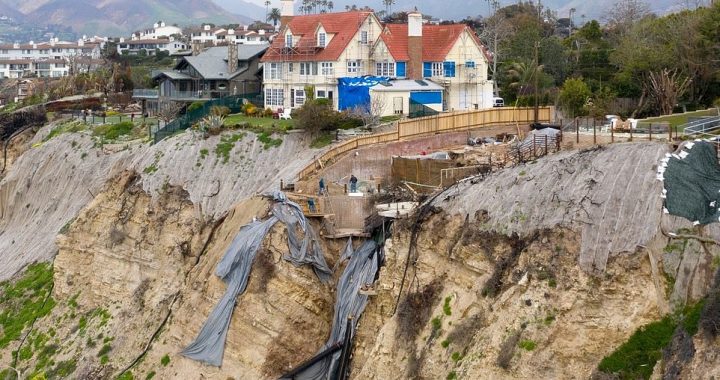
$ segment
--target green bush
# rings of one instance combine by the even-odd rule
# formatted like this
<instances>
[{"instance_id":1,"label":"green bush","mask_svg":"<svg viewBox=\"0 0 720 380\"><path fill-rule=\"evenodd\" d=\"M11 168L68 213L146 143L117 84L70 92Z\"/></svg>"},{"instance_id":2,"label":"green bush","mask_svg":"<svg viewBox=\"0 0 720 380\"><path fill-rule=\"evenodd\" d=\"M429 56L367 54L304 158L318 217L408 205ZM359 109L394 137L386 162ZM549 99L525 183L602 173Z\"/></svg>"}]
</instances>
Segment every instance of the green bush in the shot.
<instances>
[{"instance_id":1,"label":"green bush","mask_svg":"<svg viewBox=\"0 0 720 380\"><path fill-rule=\"evenodd\" d=\"M231 112L230 108L229 108L225 106L213 106L210 111L212 115L225 117L228 116Z\"/></svg>"},{"instance_id":2,"label":"green bush","mask_svg":"<svg viewBox=\"0 0 720 380\"><path fill-rule=\"evenodd\" d=\"M600 371L610 374L615 374L621 379L649 379L652 374L655 364L662 356L662 349L671 341L676 325L671 316L667 316L661 320L642 327L638 330L623 344L611 354L602 359L598 367Z\"/></svg>"},{"instance_id":3,"label":"green bush","mask_svg":"<svg viewBox=\"0 0 720 380\"><path fill-rule=\"evenodd\" d=\"M170 362L171 359L170 358L168 354L166 354L161 358L161 362L162 366L167 366Z\"/></svg>"},{"instance_id":4,"label":"green bush","mask_svg":"<svg viewBox=\"0 0 720 380\"><path fill-rule=\"evenodd\" d=\"M121 136L130 135L135 127L133 123L129 121L108 125L104 125L96 127L93 131L93 135L99 137L103 140L116 140Z\"/></svg>"},{"instance_id":5,"label":"green bush","mask_svg":"<svg viewBox=\"0 0 720 380\"><path fill-rule=\"evenodd\" d=\"M537 347L537 343L535 341L531 340L521 340L518 345L522 348L528 351L532 351L533 350Z\"/></svg>"},{"instance_id":6,"label":"green bush","mask_svg":"<svg viewBox=\"0 0 720 380\"><path fill-rule=\"evenodd\" d=\"M203 107L205 103L204 101L196 101L192 103L187 107L187 112L189 113L200 109L203 108Z\"/></svg>"}]
</instances>

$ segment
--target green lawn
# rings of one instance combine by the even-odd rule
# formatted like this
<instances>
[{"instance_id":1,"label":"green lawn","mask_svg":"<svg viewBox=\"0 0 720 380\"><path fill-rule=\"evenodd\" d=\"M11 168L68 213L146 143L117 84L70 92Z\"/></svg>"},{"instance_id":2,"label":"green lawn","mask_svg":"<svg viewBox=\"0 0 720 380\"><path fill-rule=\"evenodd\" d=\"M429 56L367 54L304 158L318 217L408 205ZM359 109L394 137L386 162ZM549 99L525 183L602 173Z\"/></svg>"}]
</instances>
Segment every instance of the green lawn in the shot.
<instances>
[{"instance_id":1,"label":"green lawn","mask_svg":"<svg viewBox=\"0 0 720 380\"><path fill-rule=\"evenodd\" d=\"M231 127L240 124L249 124L254 127L258 127L263 129L267 128L271 128L274 126L281 130L287 131L293 129L294 125L293 120L281 120L268 117L249 117L242 114L234 114L226 117L224 123L225 126Z\"/></svg>"},{"instance_id":2,"label":"green lawn","mask_svg":"<svg viewBox=\"0 0 720 380\"><path fill-rule=\"evenodd\" d=\"M688 118L691 117L714 116L718 116L718 109L710 109L701 111L691 112L680 114L676 114L646 119L640 120L643 124L647 123L651 123L670 122L671 127L675 128L678 126L688 123Z\"/></svg>"}]
</instances>

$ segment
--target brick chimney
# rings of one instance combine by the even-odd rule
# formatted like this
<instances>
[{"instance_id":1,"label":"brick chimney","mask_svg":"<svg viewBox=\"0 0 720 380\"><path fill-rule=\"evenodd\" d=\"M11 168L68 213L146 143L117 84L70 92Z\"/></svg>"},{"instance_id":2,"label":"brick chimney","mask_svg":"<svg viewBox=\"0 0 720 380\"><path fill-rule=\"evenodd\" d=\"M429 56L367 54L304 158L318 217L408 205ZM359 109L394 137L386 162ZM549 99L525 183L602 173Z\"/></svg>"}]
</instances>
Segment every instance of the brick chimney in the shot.
<instances>
[{"instance_id":1,"label":"brick chimney","mask_svg":"<svg viewBox=\"0 0 720 380\"><path fill-rule=\"evenodd\" d=\"M418 80L423 78L423 39L422 32L423 24L422 13L415 11L408 13L408 49L409 61L407 64L407 74L409 79Z\"/></svg>"},{"instance_id":2,"label":"brick chimney","mask_svg":"<svg viewBox=\"0 0 720 380\"><path fill-rule=\"evenodd\" d=\"M232 40L228 45L228 72L233 73L238 70L238 48L237 44Z\"/></svg>"},{"instance_id":3,"label":"brick chimney","mask_svg":"<svg viewBox=\"0 0 720 380\"><path fill-rule=\"evenodd\" d=\"M202 43L199 41L193 41L191 42L192 56L196 56L200 54L202 51L203 47L203 43Z\"/></svg>"},{"instance_id":4,"label":"brick chimney","mask_svg":"<svg viewBox=\"0 0 720 380\"><path fill-rule=\"evenodd\" d=\"M281 0L281 12L280 29L291 21L294 16L294 0Z\"/></svg>"}]
</instances>

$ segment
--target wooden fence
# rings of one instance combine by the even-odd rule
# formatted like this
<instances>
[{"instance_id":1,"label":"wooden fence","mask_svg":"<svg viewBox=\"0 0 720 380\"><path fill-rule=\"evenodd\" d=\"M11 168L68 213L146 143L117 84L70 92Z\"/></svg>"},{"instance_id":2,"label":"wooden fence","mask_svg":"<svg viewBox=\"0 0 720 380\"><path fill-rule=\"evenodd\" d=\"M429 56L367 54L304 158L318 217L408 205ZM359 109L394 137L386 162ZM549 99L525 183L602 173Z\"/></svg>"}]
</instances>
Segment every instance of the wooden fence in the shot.
<instances>
[{"instance_id":1,"label":"wooden fence","mask_svg":"<svg viewBox=\"0 0 720 380\"><path fill-rule=\"evenodd\" d=\"M489 109L461 112L445 113L427 117L404 120L398 122L396 131L373 135L354 138L331 148L302 170L298 175L299 180L306 180L313 174L344 154L360 147L376 144L393 142L408 138L414 138L437 134L454 132L482 127L509 125L517 123L528 124L534 121L534 108L493 108ZM553 107L544 107L539 109L538 121L547 122L552 121Z\"/></svg>"}]
</instances>

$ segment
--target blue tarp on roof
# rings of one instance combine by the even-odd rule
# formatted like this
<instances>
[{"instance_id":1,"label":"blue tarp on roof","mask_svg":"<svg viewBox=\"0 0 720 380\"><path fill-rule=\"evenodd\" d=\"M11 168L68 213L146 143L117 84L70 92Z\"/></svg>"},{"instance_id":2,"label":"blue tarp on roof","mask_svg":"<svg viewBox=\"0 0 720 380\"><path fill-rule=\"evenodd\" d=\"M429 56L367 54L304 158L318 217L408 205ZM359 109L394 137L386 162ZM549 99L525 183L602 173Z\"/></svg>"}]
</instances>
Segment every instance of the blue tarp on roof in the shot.
<instances>
[{"instance_id":1,"label":"blue tarp on roof","mask_svg":"<svg viewBox=\"0 0 720 380\"><path fill-rule=\"evenodd\" d=\"M358 106L366 105L370 105L370 99L369 88L380 83L389 81L390 77L366 76L362 77L352 77L338 78L338 92L339 110L345 110L354 108Z\"/></svg>"}]
</instances>

